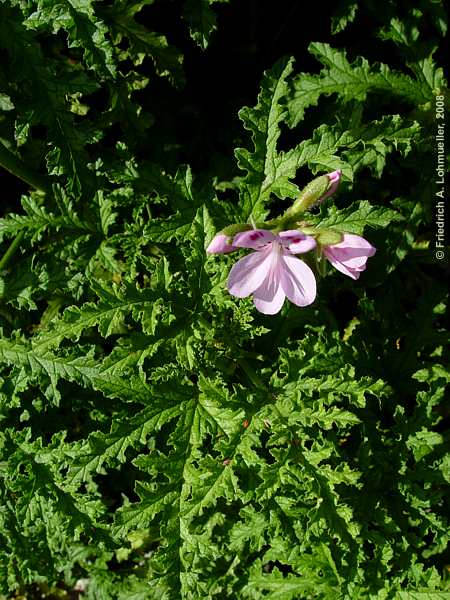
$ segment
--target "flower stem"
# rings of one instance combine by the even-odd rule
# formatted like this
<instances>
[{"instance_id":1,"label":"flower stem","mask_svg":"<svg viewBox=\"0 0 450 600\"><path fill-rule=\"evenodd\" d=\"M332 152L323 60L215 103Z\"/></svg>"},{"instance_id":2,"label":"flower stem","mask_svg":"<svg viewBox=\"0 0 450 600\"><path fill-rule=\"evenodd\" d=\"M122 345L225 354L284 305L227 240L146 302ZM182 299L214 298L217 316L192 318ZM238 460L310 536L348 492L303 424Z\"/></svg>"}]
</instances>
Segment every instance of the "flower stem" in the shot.
<instances>
[{"instance_id":1,"label":"flower stem","mask_svg":"<svg viewBox=\"0 0 450 600\"><path fill-rule=\"evenodd\" d=\"M47 178L31 170L25 163L6 148L3 143L0 142L0 166L6 169L12 174L27 183L34 188L47 193L51 191L51 185Z\"/></svg>"},{"instance_id":2,"label":"flower stem","mask_svg":"<svg viewBox=\"0 0 450 600\"><path fill-rule=\"evenodd\" d=\"M16 235L16 236L9 246L2 258L0 260L0 273L6 268L10 260L17 250L22 240L24 234L23 230Z\"/></svg>"}]
</instances>

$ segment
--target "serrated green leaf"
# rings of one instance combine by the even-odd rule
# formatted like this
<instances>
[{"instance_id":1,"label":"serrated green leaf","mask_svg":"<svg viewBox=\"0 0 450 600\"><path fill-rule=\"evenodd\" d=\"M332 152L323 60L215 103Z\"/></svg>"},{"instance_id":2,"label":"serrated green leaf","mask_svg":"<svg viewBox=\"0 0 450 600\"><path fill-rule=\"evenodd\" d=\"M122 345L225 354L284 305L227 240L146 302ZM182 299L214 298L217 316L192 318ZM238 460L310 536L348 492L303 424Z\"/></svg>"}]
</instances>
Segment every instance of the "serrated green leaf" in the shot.
<instances>
[{"instance_id":1,"label":"serrated green leaf","mask_svg":"<svg viewBox=\"0 0 450 600\"><path fill-rule=\"evenodd\" d=\"M31 377L38 378L42 375L46 376L48 383L46 391L55 402L59 402L60 396L57 385L59 379L75 382L84 387L89 387L101 391L109 397L127 399L138 399L145 400L149 392L149 388L137 377L127 378L111 377L107 369L103 369L88 356L72 357L61 357L55 356L48 352L33 351L22 344L2 339L0 343L0 358L3 363L24 367Z\"/></svg>"},{"instance_id":2,"label":"serrated green leaf","mask_svg":"<svg viewBox=\"0 0 450 600\"><path fill-rule=\"evenodd\" d=\"M438 89L442 82L442 71L437 72L433 75L419 77L415 80L403 74L393 71L385 64L380 64L375 68L371 68L367 60L361 57L353 63L349 63L345 52L334 49L327 44L313 42L309 47L310 51L325 67L319 75L299 74L293 81L294 95L288 102L289 120L289 126L294 127L303 119L305 110L310 106L316 106L321 95L339 94L345 101L357 99L363 101L367 98L367 94L376 91L382 91L390 95L404 98L414 106L418 103L422 104L432 99L433 90ZM431 58L427 58L424 63L432 69L433 62Z\"/></svg>"},{"instance_id":3,"label":"serrated green leaf","mask_svg":"<svg viewBox=\"0 0 450 600\"><path fill-rule=\"evenodd\" d=\"M269 71L265 73L261 86L261 92L258 97L258 104L253 108L244 107L239 114L245 128L252 132L252 138L254 149L250 151L244 148L236 149L235 154L240 168L246 170L247 174L240 183L240 189L242 208L242 217L244 221L251 217L257 220L263 216L265 209L265 203L273 192L279 197L287 196L294 197L299 192L298 187L288 181L288 177L294 177L296 165L285 159L284 153L277 154L277 142L280 135L280 124L285 118L286 112L280 101L288 94L288 86L286 79L292 71L293 60L282 59Z\"/></svg>"},{"instance_id":4,"label":"serrated green leaf","mask_svg":"<svg viewBox=\"0 0 450 600\"><path fill-rule=\"evenodd\" d=\"M348 25L354 21L358 8L358 3L354 0L341 0L341 1L337 9L332 18L332 33L335 34L339 33L345 29Z\"/></svg>"},{"instance_id":5,"label":"serrated green leaf","mask_svg":"<svg viewBox=\"0 0 450 600\"><path fill-rule=\"evenodd\" d=\"M147 2L136 2L130 3L125 0L117 0L111 8L100 8L99 13L113 34L116 47L125 37L129 44L128 50L123 50L120 55L121 61L130 58L138 66L145 56L149 56L153 62L157 73L161 76L168 77L175 85L182 85L184 80L182 65L183 58L180 52L168 43L165 36L149 30L134 18Z\"/></svg>"},{"instance_id":6,"label":"serrated green leaf","mask_svg":"<svg viewBox=\"0 0 450 600\"><path fill-rule=\"evenodd\" d=\"M161 290L140 289L130 285L121 288L115 287L110 289L105 286L92 283L93 288L99 299L99 303L85 303L81 309L75 306L66 309L61 319L53 322L50 328L35 338L34 347L40 351L47 350L59 345L64 338L77 341L85 330L97 326L102 336L106 337L122 330L126 315L130 314L133 318L142 323L144 332L149 333L154 333L156 324L154 320L153 309L155 302L161 298Z\"/></svg>"},{"instance_id":7,"label":"serrated green leaf","mask_svg":"<svg viewBox=\"0 0 450 600\"><path fill-rule=\"evenodd\" d=\"M398 212L386 207L376 207L371 205L368 201L364 200L359 202L358 207L351 206L340 210L333 206L322 209L320 215L312 217L312 221L319 225L322 228L331 228L337 231L353 233L359 235L363 233L365 227L378 228L386 228L391 222L400 221L404 218Z\"/></svg>"},{"instance_id":8,"label":"serrated green leaf","mask_svg":"<svg viewBox=\"0 0 450 600\"><path fill-rule=\"evenodd\" d=\"M68 34L71 47L82 47L84 51L84 58L89 66L104 75L116 76L116 65L113 59L113 50L107 35L108 31L103 22L95 16L95 7L90 0L66 1L36 0L27 7L31 13L24 22L25 26L30 29L41 29L46 26L51 28L53 33L58 33L59 29L64 29Z\"/></svg>"},{"instance_id":9,"label":"serrated green leaf","mask_svg":"<svg viewBox=\"0 0 450 600\"><path fill-rule=\"evenodd\" d=\"M190 34L193 40L204 50L208 47L209 41L212 34L217 28L217 19L214 10L211 8L213 4L228 2L230 0L187 0L184 5L183 16L189 24Z\"/></svg>"}]
</instances>

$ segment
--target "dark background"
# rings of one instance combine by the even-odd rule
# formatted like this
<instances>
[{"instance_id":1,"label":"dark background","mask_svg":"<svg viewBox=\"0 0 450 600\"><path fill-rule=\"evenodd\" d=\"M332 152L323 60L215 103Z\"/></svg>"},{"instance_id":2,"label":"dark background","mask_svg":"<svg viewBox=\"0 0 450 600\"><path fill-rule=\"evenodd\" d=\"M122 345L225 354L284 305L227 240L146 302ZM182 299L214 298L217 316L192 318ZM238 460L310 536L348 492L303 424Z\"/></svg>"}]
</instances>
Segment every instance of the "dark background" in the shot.
<instances>
[{"instance_id":1,"label":"dark background","mask_svg":"<svg viewBox=\"0 0 450 600\"><path fill-rule=\"evenodd\" d=\"M218 17L218 29L212 34L208 48L204 52L190 38L186 22L181 17L184 2L172 1L144 7L136 19L150 29L164 33L170 41L183 52L187 86L174 95L167 80L159 78L143 94L151 93L151 102L156 118L155 129L168 138L173 136L182 146L180 161L190 163L195 171L210 167L217 154L228 155L241 143L242 129L237 114L241 107L255 105L263 72L283 56L293 56L295 60L294 72L318 73L322 67L308 51L308 46L312 41L325 42L336 48L346 49L350 62L362 55L371 63L384 62L392 69L405 70L405 58L393 42L380 40L377 33L392 17L405 18L411 9L411 2L361 2L354 21L338 34L331 34L331 20L341 2L300 2L296 0L261 1L255 0L233 0L228 4L213 4ZM438 42L438 33L430 19L423 19L420 26L421 44L411 49L413 54L426 54L430 46ZM442 42L434 56L438 64L445 65L448 48ZM427 2L427 8L431 10L432 2Z\"/></svg>"}]
</instances>

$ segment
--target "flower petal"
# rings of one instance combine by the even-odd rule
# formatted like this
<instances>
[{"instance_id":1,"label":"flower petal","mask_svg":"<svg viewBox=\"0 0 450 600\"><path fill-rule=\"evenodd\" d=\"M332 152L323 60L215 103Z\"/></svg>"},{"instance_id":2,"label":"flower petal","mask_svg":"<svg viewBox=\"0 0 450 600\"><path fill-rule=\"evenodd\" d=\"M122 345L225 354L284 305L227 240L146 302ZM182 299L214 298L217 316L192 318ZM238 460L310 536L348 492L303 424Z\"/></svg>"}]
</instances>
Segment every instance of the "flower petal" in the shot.
<instances>
[{"instance_id":1,"label":"flower petal","mask_svg":"<svg viewBox=\"0 0 450 600\"><path fill-rule=\"evenodd\" d=\"M336 257L341 263L345 264L347 268L352 269L364 269L368 259L368 255L361 255L361 254L354 256L350 253L349 253L344 257L337 254Z\"/></svg>"},{"instance_id":2,"label":"flower petal","mask_svg":"<svg viewBox=\"0 0 450 600\"><path fill-rule=\"evenodd\" d=\"M253 229L239 233L234 237L233 241L233 245L239 247L256 249L260 249L270 242L274 241L276 237L271 231L259 229Z\"/></svg>"},{"instance_id":3,"label":"flower petal","mask_svg":"<svg viewBox=\"0 0 450 600\"><path fill-rule=\"evenodd\" d=\"M314 248L316 246L316 242L314 238L303 233L303 232L296 230L287 230L279 233L278 236L281 240L283 247L288 248L291 253L295 254L299 254L307 252Z\"/></svg>"},{"instance_id":4,"label":"flower petal","mask_svg":"<svg viewBox=\"0 0 450 600\"><path fill-rule=\"evenodd\" d=\"M258 311L264 314L272 315L278 313L281 309L284 303L285 298L285 294L279 280L277 279L269 284L268 279L266 279L263 283L254 293L254 304Z\"/></svg>"},{"instance_id":5,"label":"flower petal","mask_svg":"<svg viewBox=\"0 0 450 600\"><path fill-rule=\"evenodd\" d=\"M222 233L218 233L213 239L210 243L206 249L206 253L213 254L228 253L239 249L232 245L232 238Z\"/></svg>"},{"instance_id":6,"label":"flower petal","mask_svg":"<svg viewBox=\"0 0 450 600\"><path fill-rule=\"evenodd\" d=\"M364 264L364 268L359 267L357 270L348 268L345 264L336 259L333 255L329 255L324 251L325 256L330 262L333 266L335 268L339 271L355 280L357 280L360 276L360 271L364 270L365 266Z\"/></svg>"},{"instance_id":7,"label":"flower petal","mask_svg":"<svg viewBox=\"0 0 450 600\"><path fill-rule=\"evenodd\" d=\"M339 243L329 247L340 249L360 249L360 255L371 256L375 254L376 250L366 239L360 236L354 234L344 233L343 238Z\"/></svg>"},{"instance_id":8,"label":"flower petal","mask_svg":"<svg viewBox=\"0 0 450 600\"><path fill-rule=\"evenodd\" d=\"M256 289L260 286L270 271L272 263L271 248L267 251L254 252L242 258L234 264L230 272L227 285L230 294L241 298L249 296Z\"/></svg>"},{"instance_id":9,"label":"flower petal","mask_svg":"<svg viewBox=\"0 0 450 600\"><path fill-rule=\"evenodd\" d=\"M369 242L360 236L346 233L341 241L337 244L325 246L323 251L325 256L336 269L355 280L359 279L360 272L364 271L366 267L367 259L375 254L376 250Z\"/></svg>"},{"instance_id":10,"label":"flower petal","mask_svg":"<svg viewBox=\"0 0 450 600\"><path fill-rule=\"evenodd\" d=\"M283 271L281 277L281 284L284 291L289 300L298 306L306 306L312 303L316 299L317 288L314 273L308 265L299 259L286 253L282 258L284 265Z\"/></svg>"}]
</instances>

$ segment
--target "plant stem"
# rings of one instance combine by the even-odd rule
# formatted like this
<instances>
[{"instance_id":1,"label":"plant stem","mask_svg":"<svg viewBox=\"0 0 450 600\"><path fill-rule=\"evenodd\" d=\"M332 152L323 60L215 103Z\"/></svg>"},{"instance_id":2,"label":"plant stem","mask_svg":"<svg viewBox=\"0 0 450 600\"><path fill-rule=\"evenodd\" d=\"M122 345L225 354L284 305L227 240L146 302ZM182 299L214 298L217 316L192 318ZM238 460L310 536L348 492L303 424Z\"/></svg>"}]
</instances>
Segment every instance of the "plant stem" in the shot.
<instances>
[{"instance_id":1,"label":"plant stem","mask_svg":"<svg viewBox=\"0 0 450 600\"><path fill-rule=\"evenodd\" d=\"M0 166L1 166L17 177L21 179L36 189L47 193L51 191L51 185L47 178L31 170L25 163L6 148L3 143L0 142Z\"/></svg>"},{"instance_id":2,"label":"plant stem","mask_svg":"<svg viewBox=\"0 0 450 600\"><path fill-rule=\"evenodd\" d=\"M12 257L15 253L19 246L22 240L24 234L23 230L16 235L16 236L9 246L2 258L0 260L0 274L4 270Z\"/></svg>"},{"instance_id":3,"label":"plant stem","mask_svg":"<svg viewBox=\"0 0 450 600\"><path fill-rule=\"evenodd\" d=\"M4 168L17 177L21 179L36 189L48 194L51 190L51 183L43 176L33 171L20 159L11 152L0 141L0 166ZM24 232L19 232L15 238L11 243L3 256L0 260L0 272L4 270L11 259L19 247L24 235Z\"/></svg>"}]
</instances>

